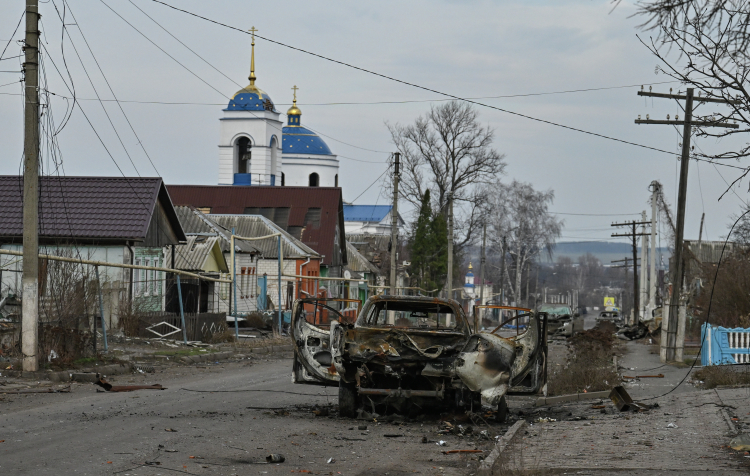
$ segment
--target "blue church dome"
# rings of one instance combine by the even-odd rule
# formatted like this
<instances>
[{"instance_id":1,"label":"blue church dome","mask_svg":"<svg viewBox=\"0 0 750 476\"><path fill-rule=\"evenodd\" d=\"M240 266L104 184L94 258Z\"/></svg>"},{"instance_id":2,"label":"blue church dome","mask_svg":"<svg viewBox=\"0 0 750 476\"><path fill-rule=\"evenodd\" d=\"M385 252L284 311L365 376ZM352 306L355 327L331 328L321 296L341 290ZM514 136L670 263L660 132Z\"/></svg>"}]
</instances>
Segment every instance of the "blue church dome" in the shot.
<instances>
[{"instance_id":1,"label":"blue church dome","mask_svg":"<svg viewBox=\"0 0 750 476\"><path fill-rule=\"evenodd\" d=\"M273 102L268 94L253 85L249 85L237 92L229 102L226 110L257 111L275 111L275 107Z\"/></svg>"},{"instance_id":2,"label":"blue church dome","mask_svg":"<svg viewBox=\"0 0 750 476\"><path fill-rule=\"evenodd\" d=\"M287 111L288 119L288 125L282 128L283 153L296 154L325 155L333 155L330 149L324 141L314 132L306 128L301 126L301 111L296 104L296 91L293 106Z\"/></svg>"}]
</instances>

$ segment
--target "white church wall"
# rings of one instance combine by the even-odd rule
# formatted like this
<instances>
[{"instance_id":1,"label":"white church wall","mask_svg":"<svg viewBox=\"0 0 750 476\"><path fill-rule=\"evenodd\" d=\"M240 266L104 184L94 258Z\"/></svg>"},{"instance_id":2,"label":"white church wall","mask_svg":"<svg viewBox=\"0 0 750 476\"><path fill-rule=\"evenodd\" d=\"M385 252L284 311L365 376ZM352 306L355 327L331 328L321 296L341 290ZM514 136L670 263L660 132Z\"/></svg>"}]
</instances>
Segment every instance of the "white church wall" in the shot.
<instances>
[{"instance_id":1,"label":"white church wall","mask_svg":"<svg viewBox=\"0 0 750 476\"><path fill-rule=\"evenodd\" d=\"M324 187L332 187L336 186L336 176L339 172L339 162L335 156L300 155L296 154L284 154L282 160L286 186L309 186L309 175L316 172L319 176L319 186Z\"/></svg>"},{"instance_id":2,"label":"white church wall","mask_svg":"<svg viewBox=\"0 0 750 476\"><path fill-rule=\"evenodd\" d=\"M235 145L239 138L246 137L250 139L252 144L252 158L250 164L253 184L270 185L271 175L277 175L276 184L280 184L280 178L282 167L279 158L283 154L280 145L280 141L282 126L278 113L266 111L224 111L224 116L221 120L219 152L219 183L229 185L234 184L234 173L237 173L237 154ZM274 154L270 146L273 140L277 146ZM276 163L271 163L275 155Z\"/></svg>"}]
</instances>

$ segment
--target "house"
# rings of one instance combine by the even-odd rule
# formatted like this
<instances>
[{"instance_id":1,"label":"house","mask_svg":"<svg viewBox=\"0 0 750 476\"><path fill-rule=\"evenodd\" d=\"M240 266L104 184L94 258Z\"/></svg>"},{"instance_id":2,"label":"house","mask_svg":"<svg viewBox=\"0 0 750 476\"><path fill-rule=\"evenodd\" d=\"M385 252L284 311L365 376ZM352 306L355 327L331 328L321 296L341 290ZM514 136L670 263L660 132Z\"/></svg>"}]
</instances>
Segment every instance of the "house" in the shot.
<instances>
[{"instance_id":1,"label":"house","mask_svg":"<svg viewBox=\"0 0 750 476\"><path fill-rule=\"evenodd\" d=\"M281 276L282 309L290 309L294 299L317 292L315 281L293 277L298 276L319 277L321 257L317 252L298 240L266 217L259 215L206 214L193 207L177 206L176 210L187 236L210 236L215 237L230 271L235 270L235 287L226 283L216 286L210 301L212 305L210 312L235 312L242 314L277 307L279 300L279 237L248 241L236 239L234 261L231 255L231 238L233 229L236 237L257 238L280 233L283 264Z\"/></svg>"},{"instance_id":2,"label":"house","mask_svg":"<svg viewBox=\"0 0 750 476\"><path fill-rule=\"evenodd\" d=\"M188 243L168 246L164 248L164 262L168 267L187 271L212 278L226 278L229 273L229 268L220 244L220 238L217 233L208 233L192 234L186 233ZM181 290L177 290L175 286L168 286L165 298L165 311L170 312L180 312L178 297L182 294L183 311L187 313L201 313L212 312L218 308L217 301L218 290L217 286L221 283L195 278L181 277Z\"/></svg>"},{"instance_id":3,"label":"house","mask_svg":"<svg viewBox=\"0 0 750 476\"><path fill-rule=\"evenodd\" d=\"M368 259L357 250L356 247L347 241L346 243L349 262L345 268L344 277L352 279L353 281L345 283L346 287L345 297L354 299L358 299L364 303L371 294L377 294L377 285L381 284L381 272L379 268L371 263Z\"/></svg>"},{"instance_id":4,"label":"house","mask_svg":"<svg viewBox=\"0 0 750 476\"><path fill-rule=\"evenodd\" d=\"M168 190L176 206L191 206L209 215L260 215L276 225L279 229L311 249L320 256L320 276L325 277L343 277L344 268L347 264L347 252L345 242L343 204L340 188L324 187L233 186L168 185Z\"/></svg>"},{"instance_id":5,"label":"house","mask_svg":"<svg viewBox=\"0 0 750 476\"><path fill-rule=\"evenodd\" d=\"M46 176L40 178L39 203L39 235L40 253L122 264L136 264L150 266L163 266L163 247L187 241L162 178L122 177L58 177ZM92 293L85 293L86 285L95 279L93 267L43 260L40 264L40 312L42 320L59 320L68 314L78 322L81 315L94 315L97 305L88 302ZM162 311L164 303L164 277L162 272L152 270L144 271L101 266L99 270L105 302L104 316L110 328L117 327L120 303L126 302L147 311ZM22 251L22 202L23 176L0 176L0 249ZM14 256L0 255L0 295L21 295L21 260Z\"/></svg>"},{"instance_id":6,"label":"house","mask_svg":"<svg viewBox=\"0 0 750 476\"><path fill-rule=\"evenodd\" d=\"M391 232L392 216L392 205L354 205L348 204L344 206L345 234L367 234L386 235L390 236ZM398 221L399 235L402 235L405 223L398 213Z\"/></svg>"}]
</instances>

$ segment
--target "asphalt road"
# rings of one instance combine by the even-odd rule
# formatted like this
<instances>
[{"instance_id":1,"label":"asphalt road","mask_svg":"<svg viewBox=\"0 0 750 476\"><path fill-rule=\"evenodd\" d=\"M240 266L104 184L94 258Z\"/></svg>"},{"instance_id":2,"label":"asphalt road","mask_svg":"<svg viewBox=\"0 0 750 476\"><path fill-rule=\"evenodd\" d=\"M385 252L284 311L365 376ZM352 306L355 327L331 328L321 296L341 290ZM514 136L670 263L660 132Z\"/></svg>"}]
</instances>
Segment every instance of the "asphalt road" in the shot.
<instances>
[{"instance_id":1,"label":"asphalt road","mask_svg":"<svg viewBox=\"0 0 750 476\"><path fill-rule=\"evenodd\" d=\"M0 395L0 468L0 475L31 474L35 475L102 474L139 475L196 474L276 474L305 473L342 475L468 474L478 455L442 454L443 450L491 448L493 442L474 436L438 435L439 419L419 422L358 421L338 418L332 405L337 402L337 389L292 384L290 378L291 360L280 360L226 363L221 365L168 368L160 373L112 378L114 384L163 384L168 390L143 390L127 393L103 393L91 384L74 384L71 394ZM488 428L491 437L504 433L507 424L492 427L481 424L473 434ZM287 461L279 464L264 464L269 453L282 453ZM446 440L446 447L436 445L437 440ZM366 430L358 429L359 425L368 425Z\"/></svg>"}]
</instances>

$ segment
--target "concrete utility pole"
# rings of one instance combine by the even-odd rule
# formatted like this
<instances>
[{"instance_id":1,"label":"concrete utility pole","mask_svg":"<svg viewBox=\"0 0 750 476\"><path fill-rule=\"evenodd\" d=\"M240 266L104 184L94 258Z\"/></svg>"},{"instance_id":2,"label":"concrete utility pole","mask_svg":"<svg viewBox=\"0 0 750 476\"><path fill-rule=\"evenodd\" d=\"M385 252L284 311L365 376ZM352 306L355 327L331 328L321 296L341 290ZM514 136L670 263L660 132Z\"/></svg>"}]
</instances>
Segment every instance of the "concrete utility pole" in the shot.
<instances>
[{"instance_id":1,"label":"concrete utility pole","mask_svg":"<svg viewBox=\"0 0 750 476\"><path fill-rule=\"evenodd\" d=\"M640 285L640 306L639 310L641 319L646 318L646 308L648 300L647 267L647 238L646 227L644 224L641 228L642 235L641 240ZM647 214L644 210L642 213L642 221L646 222L647 218Z\"/></svg>"},{"instance_id":2,"label":"concrete utility pole","mask_svg":"<svg viewBox=\"0 0 750 476\"><path fill-rule=\"evenodd\" d=\"M448 249L447 276L447 298L451 300L453 296L452 291L453 265L453 194L451 190L448 193Z\"/></svg>"},{"instance_id":3,"label":"concrete utility pole","mask_svg":"<svg viewBox=\"0 0 750 476\"><path fill-rule=\"evenodd\" d=\"M23 66L25 77L24 142L23 222L23 260L22 283L22 337L23 371L38 371L37 351L38 347L38 281L39 277L38 252L38 213L39 181L39 122L38 57L39 27L38 0L26 0L26 29L24 50L25 58Z\"/></svg>"},{"instance_id":4,"label":"concrete utility pole","mask_svg":"<svg viewBox=\"0 0 750 476\"><path fill-rule=\"evenodd\" d=\"M650 272L649 301L647 310L650 314L655 309L656 305L655 299L656 291L656 225L657 207L658 193L660 193L659 184L656 180L651 183L651 189L652 193L651 202L652 211L651 218L651 230L650 261Z\"/></svg>"},{"instance_id":5,"label":"concrete utility pole","mask_svg":"<svg viewBox=\"0 0 750 476\"><path fill-rule=\"evenodd\" d=\"M641 222L636 222L635 220L631 222L621 223L614 223L610 226L616 227L623 226L627 226L631 227L631 233L625 234L612 234L611 237L630 237L632 245L634 274L633 279L633 294L634 298L633 315L634 316L632 325L637 325L639 321L640 302L639 297L640 292L639 288L638 275L637 241L637 236L645 236L647 233L637 233L637 225L650 225L650 222L643 221Z\"/></svg>"},{"instance_id":6,"label":"concrete utility pole","mask_svg":"<svg viewBox=\"0 0 750 476\"><path fill-rule=\"evenodd\" d=\"M669 269L672 273L672 291L667 322L667 336L666 343L662 340L661 344L662 348L661 357L662 362L676 360L677 330L680 298L684 275L683 249L684 226L686 202L688 170L690 154L690 139L692 126L701 127L714 127L739 128L739 124L733 124L717 121L692 121L694 88L687 88L686 95L663 94L641 91L637 95L644 96L685 100L685 120L680 122L677 115L672 122L668 116L666 121L661 120L639 119L635 120L635 124L652 124L683 125L682 150L680 170L674 252L674 270ZM698 102L707 102L729 104L734 104L738 102L720 98L700 97Z\"/></svg>"},{"instance_id":7,"label":"concrete utility pole","mask_svg":"<svg viewBox=\"0 0 750 476\"><path fill-rule=\"evenodd\" d=\"M486 222L483 226L483 235L481 252L480 265L480 305L484 305L484 291L485 273L486 251ZM475 332L479 332L479 316L475 311L474 321L475 319Z\"/></svg>"},{"instance_id":8,"label":"concrete utility pole","mask_svg":"<svg viewBox=\"0 0 750 476\"><path fill-rule=\"evenodd\" d=\"M398 238L398 189L400 174L399 168L400 164L400 152L394 153L394 171L393 194L393 201L391 213L391 245L389 295L396 295L397 279L397 260Z\"/></svg>"},{"instance_id":9,"label":"concrete utility pole","mask_svg":"<svg viewBox=\"0 0 750 476\"><path fill-rule=\"evenodd\" d=\"M505 287L504 285L506 257L506 238L504 235L502 238L502 243L501 266L500 288L501 301L501 305L505 305L504 295L504 291ZM546 295L546 287L545 289L545 297Z\"/></svg>"}]
</instances>

